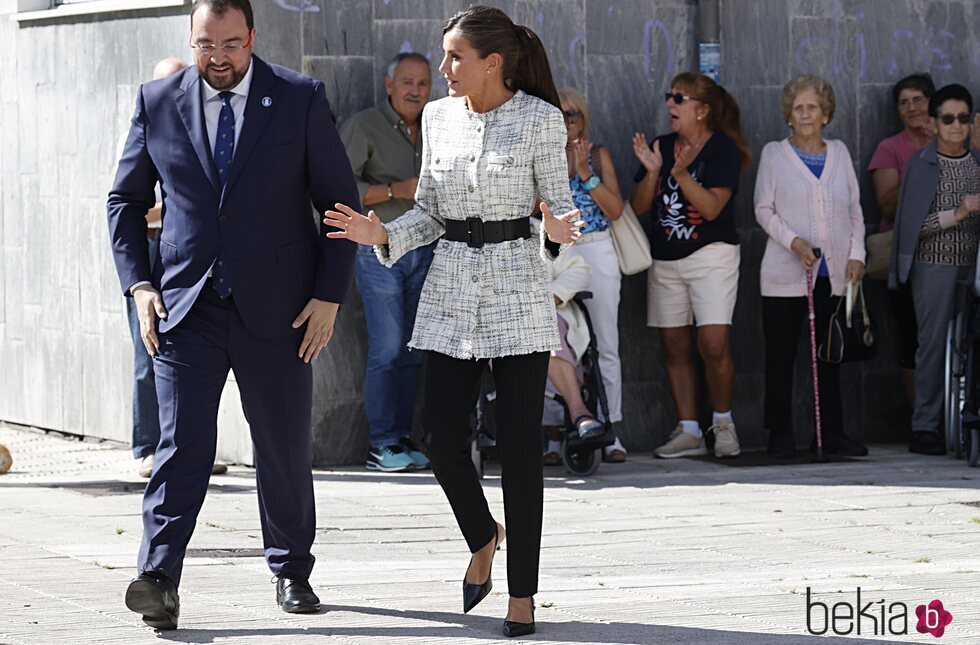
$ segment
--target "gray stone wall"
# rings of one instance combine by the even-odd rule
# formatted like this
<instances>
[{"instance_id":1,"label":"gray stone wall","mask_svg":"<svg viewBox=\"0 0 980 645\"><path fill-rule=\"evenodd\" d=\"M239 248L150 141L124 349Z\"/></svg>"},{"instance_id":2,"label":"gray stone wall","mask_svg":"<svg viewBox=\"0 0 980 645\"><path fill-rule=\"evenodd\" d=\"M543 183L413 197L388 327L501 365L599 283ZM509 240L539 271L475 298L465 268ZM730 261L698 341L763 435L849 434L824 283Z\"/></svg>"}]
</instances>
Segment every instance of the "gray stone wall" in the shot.
<instances>
[{"instance_id":1,"label":"gray stone wall","mask_svg":"<svg viewBox=\"0 0 980 645\"><path fill-rule=\"evenodd\" d=\"M116 148L132 112L134 91L162 56L188 56L186 9L116 13L29 23L0 19L0 233L0 419L126 441L130 431L131 349L123 305L108 249L104 204L114 171ZM827 134L847 142L859 170L865 167L877 140L899 129L889 97L890 84L912 70L931 70L939 84L958 80L980 95L980 0L721 0L722 81L742 105L744 127L756 154L766 142L786 135L779 108L779 89L796 72L818 73L832 81L838 93L838 113ZM661 97L674 73L697 68L697 0L505 0L493 3L539 33L547 46L558 85L573 85L586 92L593 114L593 139L609 146L625 192L636 166L628 142L635 129L652 136L667 129ZM468 3L455 0L254 0L259 55L322 79L339 120L383 98L382 80L387 60L399 50L420 50L438 64L443 20ZM315 367L314 454L318 463L360 462L366 447L366 425L361 406L365 345L360 304L345 307L334 339ZM625 388L625 441L631 449L650 449L669 433L675 421L657 335L645 327L645 277L624 279L621 322ZM751 212L754 167L746 173L737 199L743 261L733 338L737 375L735 412L744 444L762 444L763 365L758 270L765 239ZM869 363L844 368L845 408L850 432L876 439L896 438L906 431L908 413L892 353L896 337L880 284L867 289L883 339L883 355ZM218 452L225 458L248 463L251 450L232 377L222 405ZM809 398L802 344L797 382L798 434L806 435ZM866 219L872 230L878 218L864 172ZM437 74L434 98L446 94Z\"/></svg>"}]
</instances>

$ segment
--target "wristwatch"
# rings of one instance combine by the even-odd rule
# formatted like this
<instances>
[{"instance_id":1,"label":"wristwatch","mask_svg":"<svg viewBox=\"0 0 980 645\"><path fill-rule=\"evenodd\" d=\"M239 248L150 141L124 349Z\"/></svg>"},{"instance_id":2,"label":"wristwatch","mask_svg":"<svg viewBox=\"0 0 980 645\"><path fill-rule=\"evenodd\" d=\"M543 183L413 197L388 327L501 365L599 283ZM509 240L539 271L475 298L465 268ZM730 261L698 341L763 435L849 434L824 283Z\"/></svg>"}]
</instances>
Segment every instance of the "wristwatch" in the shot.
<instances>
[{"instance_id":1,"label":"wristwatch","mask_svg":"<svg viewBox=\"0 0 980 645\"><path fill-rule=\"evenodd\" d=\"M595 175L591 175L588 179L584 181L584 186L586 190L591 190L599 186L601 182L600 178Z\"/></svg>"},{"instance_id":2,"label":"wristwatch","mask_svg":"<svg viewBox=\"0 0 980 645\"><path fill-rule=\"evenodd\" d=\"M389 182L386 187L387 189L387 200L391 200L395 197L393 195L392 184L393 183Z\"/></svg>"}]
</instances>

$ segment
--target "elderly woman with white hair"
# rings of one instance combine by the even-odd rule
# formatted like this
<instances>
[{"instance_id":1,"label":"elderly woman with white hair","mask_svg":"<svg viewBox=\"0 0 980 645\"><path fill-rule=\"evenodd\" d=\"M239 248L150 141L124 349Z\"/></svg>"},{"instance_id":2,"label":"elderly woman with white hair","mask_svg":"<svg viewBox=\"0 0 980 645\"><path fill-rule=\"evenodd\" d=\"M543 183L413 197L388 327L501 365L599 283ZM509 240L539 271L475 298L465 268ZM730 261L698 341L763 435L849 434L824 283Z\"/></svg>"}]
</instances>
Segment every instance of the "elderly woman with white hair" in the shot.
<instances>
[{"instance_id":1,"label":"elderly woman with white hair","mask_svg":"<svg viewBox=\"0 0 980 645\"><path fill-rule=\"evenodd\" d=\"M831 122L835 111L835 96L832 86L823 78L802 74L785 85L782 94L783 115L793 134L782 141L768 143L762 151L754 197L756 219L769 236L760 272L766 359L764 422L770 432L767 453L776 458L792 458L796 452L792 424L792 384L797 346L808 314L807 293L807 271L814 276L813 292L817 329L824 329L848 283L859 283L865 271L864 222L857 179L849 151L842 141L823 138L823 128ZM839 374L839 365L821 362L817 368L825 450L832 455L865 456L868 450L861 443L844 435Z\"/></svg>"}]
</instances>

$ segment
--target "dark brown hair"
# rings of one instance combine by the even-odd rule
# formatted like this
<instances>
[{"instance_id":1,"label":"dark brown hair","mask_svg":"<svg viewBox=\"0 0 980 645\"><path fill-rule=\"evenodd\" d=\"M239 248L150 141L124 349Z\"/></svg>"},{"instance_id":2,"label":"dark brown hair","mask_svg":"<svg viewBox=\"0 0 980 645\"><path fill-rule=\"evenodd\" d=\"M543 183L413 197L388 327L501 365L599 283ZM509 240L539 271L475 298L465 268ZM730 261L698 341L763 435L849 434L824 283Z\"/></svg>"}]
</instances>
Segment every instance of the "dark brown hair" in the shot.
<instances>
[{"instance_id":1,"label":"dark brown hair","mask_svg":"<svg viewBox=\"0 0 980 645\"><path fill-rule=\"evenodd\" d=\"M207 7L217 16L222 16L231 8L237 9L244 14L248 30L251 31L254 27L254 16L250 0L194 0L190 14L192 21L195 13L200 7Z\"/></svg>"},{"instance_id":2,"label":"dark brown hair","mask_svg":"<svg viewBox=\"0 0 980 645\"><path fill-rule=\"evenodd\" d=\"M455 29L468 40L482 59L495 52L503 58L503 77L505 86L512 91L522 90L527 94L540 98L560 109L560 101L543 44L534 31L524 25L517 25L500 9L479 5L474 5L453 15L445 24L443 34Z\"/></svg>"},{"instance_id":3,"label":"dark brown hair","mask_svg":"<svg viewBox=\"0 0 980 645\"><path fill-rule=\"evenodd\" d=\"M921 92L927 99L931 98L936 91L934 82L930 74L926 72L917 72L903 78L894 85L892 89L893 101L897 107L900 95L902 91L907 89Z\"/></svg>"},{"instance_id":4,"label":"dark brown hair","mask_svg":"<svg viewBox=\"0 0 980 645\"><path fill-rule=\"evenodd\" d=\"M696 97L709 107L708 128L714 131L720 131L734 141L739 153L740 165L743 170L751 163L752 155L741 129L739 107L733 96L709 77L701 74L687 72L679 74L672 79L671 87L684 88L692 97Z\"/></svg>"}]
</instances>

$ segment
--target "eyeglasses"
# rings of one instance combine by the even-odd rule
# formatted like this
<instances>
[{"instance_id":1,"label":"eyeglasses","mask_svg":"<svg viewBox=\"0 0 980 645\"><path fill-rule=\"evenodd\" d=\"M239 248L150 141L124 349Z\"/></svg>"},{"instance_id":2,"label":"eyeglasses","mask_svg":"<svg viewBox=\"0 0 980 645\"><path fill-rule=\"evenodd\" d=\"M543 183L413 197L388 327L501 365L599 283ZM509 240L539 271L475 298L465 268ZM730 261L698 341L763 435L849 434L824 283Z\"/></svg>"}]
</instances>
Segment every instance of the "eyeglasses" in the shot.
<instances>
[{"instance_id":1,"label":"eyeglasses","mask_svg":"<svg viewBox=\"0 0 980 645\"><path fill-rule=\"evenodd\" d=\"M209 57L213 56L218 51L222 51L230 56L234 55L248 47L251 42L251 37L244 43L240 43L216 45L212 43L197 43L191 44L191 48L196 50L202 55Z\"/></svg>"},{"instance_id":2,"label":"eyeglasses","mask_svg":"<svg viewBox=\"0 0 980 645\"><path fill-rule=\"evenodd\" d=\"M578 111L564 111L564 116L566 123L574 123L579 121L582 116L582 112Z\"/></svg>"},{"instance_id":3,"label":"eyeglasses","mask_svg":"<svg viewBox=\"0 0 980 645\"><path fill-rule=\"evenodd\" d=\"M926 97L922 95L918 95L911 98L907 98L903 99L898 102L898 107L901 111L901 109L907 109L913 105L918 106L927 101Z\"/></svg>"},{"instance_id":4,"label":"eyeglasses","mask_svg":"<svg viewBox=\"0 0 980 645\"><path fill-rule=\"evenodd\" d=\"M947 113L939 116L941 122L946 125L952 125L955 121L959 121L960 124L969 125L971 117L969 113L962 113L955 115Z\"/></svg>"},{"instance_id":5,"label":"eyeglasses","mask_svg":"<svg viewBox=\"0 0 980 645\"><path fill-rule=\"evenodd\" d=\"M694 100L703 102L703 99L697 97L693 97L680 92L676 92L672 93L668 92L664 94L664 98L665 102L669 102L673 98L675 105L680 105L689 100Z\"/></svg>"}]
</instances>

